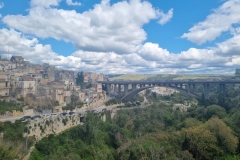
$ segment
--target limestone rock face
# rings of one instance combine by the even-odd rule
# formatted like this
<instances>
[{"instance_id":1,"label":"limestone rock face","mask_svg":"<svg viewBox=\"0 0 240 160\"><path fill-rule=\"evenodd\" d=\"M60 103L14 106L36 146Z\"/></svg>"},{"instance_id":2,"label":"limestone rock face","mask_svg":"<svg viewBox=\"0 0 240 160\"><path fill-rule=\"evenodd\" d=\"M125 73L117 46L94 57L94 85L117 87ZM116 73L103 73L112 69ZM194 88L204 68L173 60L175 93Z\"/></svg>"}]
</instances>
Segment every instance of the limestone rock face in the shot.
<instances>
[{"instance_id":1,"label":"limestone rock face","mask_svg":"<svg viewBox=\"0 0 240 160\"><path fill-rule=\"evenodd\" d=\"M30 122L27 127L28 127L29 133L27 134L26 132L24 136L26 136L34 136L37 142L38 141L42 139L42 138L47 136L51 134L57 134L76 125L83 124L84 119L84 115L78 114L74 114L72 115L68 115L64 116L60 115L54 117L54 116L47 118L43 118L32 120Z\"/></svg>"}]
</instances>

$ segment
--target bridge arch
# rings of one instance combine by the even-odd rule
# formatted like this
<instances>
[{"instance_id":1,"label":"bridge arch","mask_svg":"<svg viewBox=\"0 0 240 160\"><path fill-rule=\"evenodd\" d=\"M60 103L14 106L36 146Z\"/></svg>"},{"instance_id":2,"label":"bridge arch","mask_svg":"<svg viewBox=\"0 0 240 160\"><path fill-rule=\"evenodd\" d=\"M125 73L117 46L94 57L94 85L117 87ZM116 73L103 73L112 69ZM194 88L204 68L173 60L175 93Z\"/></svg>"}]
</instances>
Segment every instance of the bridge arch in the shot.
<instances>
[{"instance_id":1,"label":"bridge arch","mask_svg":"<svg viewBox=\"0 0 240 160\"><path fill-rule=\"evenodd\" d=\"M195 85L201 85L202 87L202 92L205 97L209 98L209 86L212 85L219 85L218 90L219 96L219 100L221 99L225 99L226 92L225 85L228 84L240 84L240 80L229 80L231 79L219 80L210 79L208 80L166 80L146 81L97 81L97 83L100 83L106 87L107 94L108 93L110 93L111 89L111 85L115 85L114 90L116 86L118 86L118 90L119 91L113 91L116 93L120 93L121 91L121 87L119 87L120 86L124 85L124 92L125 96L120 99L123 100L123 101L129 97L132 96L145 89L150 88L157 86L161 86L171 88L173 88L189 95L195 97L200 97L199 95L195 94ZM134 86L132 92L128 93L128 85L130 85ZM136 89L136 85L140 85L141 89ZM141 87L146 85L152 85L154 86L143 87ZM183 89L183 86L185 86L185 89ZM181 85L180 86L180 87L177 86Z\"/></svg>"},{"instance_id":2,"label":"bridge arch","mask_svg":"<svg viewBox=\"0 0 240 160\"><path fill-rule=\"evenodd\" d=\"M194 93L191 93L186 90L183 89L170 86L146 86L148 87L143 87L130 92L122 97L120 100L123 102L125 102L138 93L144 90L151 88L158 87L162 87L171 88L179 91L180 92L181 92L195 98L200 98L200 96Z\"/></svg>"}]
</instances>

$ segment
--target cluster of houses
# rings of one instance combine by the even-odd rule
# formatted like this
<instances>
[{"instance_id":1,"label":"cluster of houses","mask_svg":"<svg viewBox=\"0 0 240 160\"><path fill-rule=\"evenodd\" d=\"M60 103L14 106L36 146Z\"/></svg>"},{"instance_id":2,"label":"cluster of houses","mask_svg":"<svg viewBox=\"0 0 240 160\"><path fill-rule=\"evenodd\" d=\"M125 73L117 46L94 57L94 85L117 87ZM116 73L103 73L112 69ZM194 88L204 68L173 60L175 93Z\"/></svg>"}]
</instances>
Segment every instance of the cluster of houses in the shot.
<instances>
[{"instance_id":1,"label":"cluster of houses","mask_svg":"<svg viewBox=\"0 0 240 160\"><path fill-rule=\"evenodd\" d=\"M98 74L90 72L82 72L83 80L86 84L90 84L88 88L84 89L76 85L76 79L79 73L74 71L68 70L61 70L47 63L39 64L33 64L29 61L25 61L23 57L19 56L12 56L10 60L6 59L0 57L0 100L13 101L17 101L24 98L24 103L28 104L31 107L50 107L56 105L61 106L65 106L71 102L72 95L77 96L79 101L86 103L95 102L102 99L106 98L106 94L102 90L102 85L96 82L106 80L105 74Z\"/></svg>"}]
</instances>

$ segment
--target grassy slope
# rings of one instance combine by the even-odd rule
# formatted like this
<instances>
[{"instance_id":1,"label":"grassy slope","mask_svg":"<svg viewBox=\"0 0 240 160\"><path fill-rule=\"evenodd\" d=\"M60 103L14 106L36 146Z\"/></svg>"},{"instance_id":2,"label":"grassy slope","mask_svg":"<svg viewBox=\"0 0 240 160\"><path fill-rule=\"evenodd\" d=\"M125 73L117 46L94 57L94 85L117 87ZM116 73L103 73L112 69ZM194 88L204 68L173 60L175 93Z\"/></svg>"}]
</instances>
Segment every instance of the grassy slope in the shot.
<instances>
[{"instance_id":1,"label":"grassy slope","mask_svg":"<svg viewBox=\"0 0 240 160\"><path fill-rule=\"evenodd\" d=\"M110 80L143 80L151 77L155 77L157 75L151 74L124 74L126 75L122 75L110 78Z\"/></svg>"}]
</instances>

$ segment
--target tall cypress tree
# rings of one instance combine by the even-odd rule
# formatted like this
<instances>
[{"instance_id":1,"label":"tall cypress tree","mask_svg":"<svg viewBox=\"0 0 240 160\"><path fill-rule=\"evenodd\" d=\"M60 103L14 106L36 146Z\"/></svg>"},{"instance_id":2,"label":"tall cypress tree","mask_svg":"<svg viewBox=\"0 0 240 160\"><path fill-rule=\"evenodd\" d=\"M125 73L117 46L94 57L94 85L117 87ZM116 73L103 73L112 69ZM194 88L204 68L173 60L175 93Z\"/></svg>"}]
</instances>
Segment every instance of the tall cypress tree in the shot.
<instances>
[{"instance_id":1,"label":"tall cypress tree","mask_svg":"<svg viewBox=\"0 0 240 160\"><path fill-rule=\"evenodd\" d=\"M81 72L77 74L76 82L77 86L81 86L84 82L84 79L83 72Z\"/></svg>"}]
</instances>

